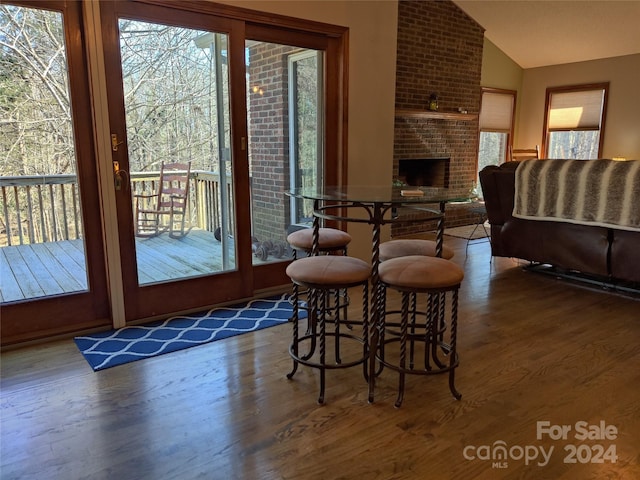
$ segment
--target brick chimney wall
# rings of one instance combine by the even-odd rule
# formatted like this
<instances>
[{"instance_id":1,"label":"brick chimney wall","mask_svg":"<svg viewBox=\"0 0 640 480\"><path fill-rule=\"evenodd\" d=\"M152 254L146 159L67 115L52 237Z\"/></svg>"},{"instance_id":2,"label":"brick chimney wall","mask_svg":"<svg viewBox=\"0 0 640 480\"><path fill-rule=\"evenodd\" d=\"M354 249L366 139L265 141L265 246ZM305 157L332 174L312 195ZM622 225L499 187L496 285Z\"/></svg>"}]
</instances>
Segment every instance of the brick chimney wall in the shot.
<instances>
[{"instance_id":1,"label":"brick chimney wall","mask_svg":"<svg viewBox=\"0 0 640 480\"><path fill-rule=\"evenodd\" d=\"M298 49L293 47L268 43L260 43L250 48L250 60L249 67L250 89L249 136L252 190L252 216L253 236L260 241L283 241L289 216L289 205L282 192L288 190L290 180L287 169L289 153L287 56ZM253 86L260 88L260 93L251 91Z\"/></svg>"},{"instance_id":2,"label":"brick chimney wall","mask_svg":"<svg viewBox=\"0 0 640 480\"><path fill-rule=\"evenodd\" d=\"M396 88L396 109L410 109L427 110L431 94L438 94L438 112L458 112L459 107L476 116L471 119L411 118L396 116L395 127L393 176L397 180L399 159L412 159L436 157L450 157L450 188L471 188L476 180L478 129L477 115L479 111L481 95L480 85L483 49L484 29L449 0L400 0L398 8L398 32ZM470 224L477 220L468 210L468 206L448 205L446 221L447 226ZM416 224L394 223L391 235L398 236L435 229L434 221ZM401 212L403 218L411 218Z\"/></svg>"}]
</instances>

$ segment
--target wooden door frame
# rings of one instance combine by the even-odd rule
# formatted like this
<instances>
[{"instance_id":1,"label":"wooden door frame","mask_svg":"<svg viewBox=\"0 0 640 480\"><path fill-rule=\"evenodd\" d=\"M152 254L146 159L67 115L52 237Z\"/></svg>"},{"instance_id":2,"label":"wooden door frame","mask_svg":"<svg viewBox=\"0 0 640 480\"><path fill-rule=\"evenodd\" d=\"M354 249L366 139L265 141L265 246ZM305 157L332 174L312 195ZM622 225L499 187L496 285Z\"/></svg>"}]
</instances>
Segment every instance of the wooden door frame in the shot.
<instances>
[{"instance_id":1,"label":"wooden door frame","mask_svg":"<svg viewBox=\"0 0 640 480\"><path fill-rule=\"evenodd\" d=\"M179 1L132 1L108 6L114 13L140 19L229 34L229 44L232 136L231 141L236 198L249 198L249 183L246 111L246 97L232 92L246 92L244 53L245 37L325 49L331 56L325 68L327 121L325 134L326 142L325 150L327 158L333 160L325 173L326 183L337 184L346 180L346 164L344 160L346 149L346 117L344 113L346 84L345 51L346 28L264 14L244 9L202 2ZM221 288L212 296L210 279L206 277L179 281L190 285L190 306L180 302L184 299L175 293L173 283L151 288L138 288L136 275L123 274L124 292L140 291L146 293L133 301L126 314L127 320L137 320L154 315L150 306L160 301L173 301L169 310L177 312L197 304L207 305L252 296L258 291L288 284L289 280L285 273L286 263L274 263L258 266L252 266L250 206L248 202L236 202L236 212L238 275L224 273L219 275ZM136 265L133 244L133 222L119 225L122 231L120 248L123 270L129 265ZM124 99L110 100L109 107L112 127L116 123L115 112L124 110ZM119 211L130 207L130 195L117 195L116 201ZM105 51L118 43L111 32L112 39L105 36ZM108 71L120 71L120 65L105 65ZM107 23L113 21L102 16L102 29L108 30ZM125 131L115 131L119 138L125 139ZM112 53L104 57L112 60L117 57ZM126 168L126 160L119 163Z\"/></svg>"},{"instance_id":2,"label":"wooden door frame","mask_svg":"<svg viewBox=\"0 0 640 480\"><path fill-rule=\"evenodd\" d=\"M98 5L60 0L12 0L12 4L38 8L77 9L78 25L73 35L66 33L68 39L91 64L75 67L71 73L74 93L79 92L92 102L74 102L74 109L82 110L87 120L80 122L74 119L75 137L83 139L81 154L98 159L78 171L79 178L93 183L81 193L89 198L87 207L82 209L85 228L90 229L86 240L87 254L100 260L100 264L88 265L89 284L95 289L102 289L106 294L96 300L90 293L74 295L79 301L78 307L69 308L64 296L2 307L2 343L11 343L96 328L103 328L124 326L123 282L130 281L118 272L121 263L132 260L131 256L120 260L122 248L117 233L118 227L111 215L117 203L121 209L123 201L112 192L111 165L106 97L102 85L106 85L106 78L95 78L109 71L95 55L102 56L102 37L95 42L83 40L82 18L86 26L103 22ZM229 36L243 41L231 42L230 55L238 58L244 55L245 26L260 27L284 43L297 34L307 38L314 33L326 43L325 86L325 154L328 161L325 176L325 184L344 184L347 180L347 60L348 28L255 11L238 7L197 1L128 0L127 4L146 4L166 8L170 19L180 19L180 11L205 13L224 18L230 22ZM243 291L247 296L290 282L284 271L285 262L255 266L251 264L250 234L245 234L237 245L239 260L246 270L239 283L219 282L224 285L220 299L211 299L209 282L204 279L194 282L192 291L207 292L200 297L219 303L225 301L223 296L237 298L237 291ZM230 104L233 119L231 148L236 162L247 154L241 140L247 138L246 99L242 94ZM248 194L248 166L234 169L234 180L239 194ZM244 62L233 62L231 88L244 90ZM239 232L250 232L249 204L235 205L245 221L238 224ZM98 312L96 318L81 322L73 321L70 317L90 318L91 311ZM37 318L36 325L26 326L23 320L28 317ZM169 288L157 296L163 298L176 294ZM109 264L110 276L106 273L105 261ZM84 83L76 88L74 84L79 81ZM89 37L96 32L83 32ZM176 311L185 309L176 304ZM209 22L203 29L211 30ZM19 329L13 332L5 326ZM153 303L154 297L144 300ZM141 311L132 316L141 317ZM132 223L125 228L133 229Z\"/></svg>"},{"instance_id":3,"label":"wooden door frame","mask_svg":"<svg viewBox=\"0 0 640 480\"><path fill-rule=\"evenodd\" d=\"M3 345L38 339L93 328L105 327L111 325L101 217L101 204L98 192L98 172L96 166L90 104L86 99L90 98L89 78L82 32L83 21L81 3L64 1L12 0L11 5L59 11L63 15L69 79L72 113L79 193L81 201L87 278L89 287L88 291L58 296L38 298L22 302L3 304L0 331Z\"/></svg>"},{"instance_id":4,"label":"wooden door frame","mask_svg":"<svg viewBox=\"0 0 640 480\"><path fill-rule=\"evenodd\" d=\"M121 189L115 196L118 219L120 261L122 271L123 293L125 308L125 320L129 322L191 310L195 308L205 309L213 305L249 297L253 294L252 287L251 249L250 240L244 241L245 237L242 205L236 204L237 232L236 270L200 277L180 279L167 283L139 286L138 282L131 194L130 189ZM111 72L111 82L118 87L110 89L108 101L110 132L126 143L111 155L117 160L124 171L129 170L124 119L125 109L121 77L115 78L114 72L121 72L119 45L117 26L118 18L126 18L218 32L231 36L232 31L237 32L239 27L227 19L213 19L180 10L176 11L167 7L136 2L106 2L101 5L101 24L106 71ZM249 191L248 176L243 174L242 166L246 161L246 153L238 149L239 142L234 137L232 150L234 188L239 198ZM241 131L243 119L232 118L232 131ZM230 101L233 115L237 110L232 94ZM230 77L236 76L237 72L230 71ZM248 241L248 254L243 248ZM229 83L238 81L231 78Z\"/></svg>"}]
</instances>

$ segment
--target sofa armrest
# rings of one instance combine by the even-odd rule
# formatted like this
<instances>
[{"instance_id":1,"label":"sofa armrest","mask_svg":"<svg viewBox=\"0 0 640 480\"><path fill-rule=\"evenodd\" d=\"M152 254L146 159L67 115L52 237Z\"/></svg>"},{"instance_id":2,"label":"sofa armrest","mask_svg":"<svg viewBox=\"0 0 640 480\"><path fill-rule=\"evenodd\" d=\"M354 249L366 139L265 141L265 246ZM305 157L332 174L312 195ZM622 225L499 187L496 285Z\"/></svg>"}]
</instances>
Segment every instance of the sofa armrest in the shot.
<instances>
[{"instance_id":1,"label":"sofa armrest","mask_svg":"<svg viewBox=\"0 0 640 480\"><path fill-rule=\"evenodd\" d=\"M488 216L489 223L493 225L503 225L507 220L511 219L514 205L515 185L515 172L519 162L515 161L505 163L500 166L487 166L479 174L481 184Z\"/></svg>"}]
</instances>

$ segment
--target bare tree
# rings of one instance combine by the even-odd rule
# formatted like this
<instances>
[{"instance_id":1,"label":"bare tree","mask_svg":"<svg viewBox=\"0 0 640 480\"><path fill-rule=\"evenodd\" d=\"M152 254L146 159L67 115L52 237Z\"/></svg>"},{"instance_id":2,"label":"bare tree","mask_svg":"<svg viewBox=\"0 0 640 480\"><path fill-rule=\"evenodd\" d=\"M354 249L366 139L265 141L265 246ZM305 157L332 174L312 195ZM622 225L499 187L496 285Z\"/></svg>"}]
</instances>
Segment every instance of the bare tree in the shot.
<instances>
[{"instance_id":1,"label":"bare tree","mask_svg":"<svg viewBox=\"0 0 640 480\"><path fill-rule=\"evenodd\" d=\"M0 149L3 161L0 167L0 175L24 175L66 173L74 173L74 148L63 28L61 15L56 12L0 5L0 80Z\"/></svg>"},{"instance_id":2,"label":"bare tree","mask_svg":"<svg viewBox=\"0 0 640 480\"><path fill-rule=\"evenodd\" d=\"M129 151L129 157L132 171L154 169L163 161L190 160L195 168L214 170L218 168L217 150L215 96L211 98L211 83L216 81L211 76L209 51L198 49L193 39L206 32L134 21L122 20L119 25ZM219 82L217 87L226 89L225 82Z\"/></svg>"}]
</instances>

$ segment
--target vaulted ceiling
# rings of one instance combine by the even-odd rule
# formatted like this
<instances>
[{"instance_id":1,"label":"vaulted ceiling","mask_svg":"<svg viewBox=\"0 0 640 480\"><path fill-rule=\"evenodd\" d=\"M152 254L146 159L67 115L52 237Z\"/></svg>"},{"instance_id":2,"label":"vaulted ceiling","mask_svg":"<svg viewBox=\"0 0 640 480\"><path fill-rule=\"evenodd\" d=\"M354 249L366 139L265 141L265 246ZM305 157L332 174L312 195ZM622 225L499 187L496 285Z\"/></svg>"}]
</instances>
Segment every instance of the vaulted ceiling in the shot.
<instances>
[{"instance_id":1,"label":"vaulted ceiling","mask_svg":"<svg viewBox=\"0 0 640 480\"><path fill-rule=\"evenodd\" d=\"M542 0L499 1L491 0L453 0L457 5L485 29L485 36L522 68L530 68L598 59L640 53L640 0L619 1L613 0L572 0L568 1Z\"/></svg>"}]
</instances>

